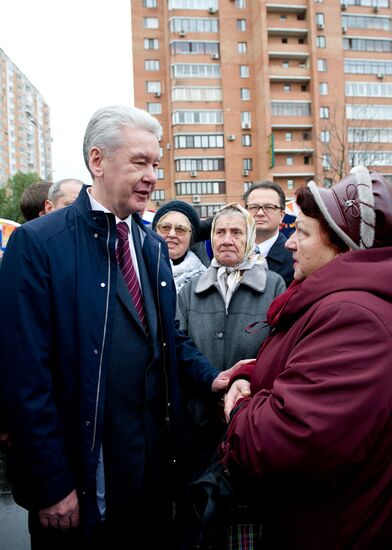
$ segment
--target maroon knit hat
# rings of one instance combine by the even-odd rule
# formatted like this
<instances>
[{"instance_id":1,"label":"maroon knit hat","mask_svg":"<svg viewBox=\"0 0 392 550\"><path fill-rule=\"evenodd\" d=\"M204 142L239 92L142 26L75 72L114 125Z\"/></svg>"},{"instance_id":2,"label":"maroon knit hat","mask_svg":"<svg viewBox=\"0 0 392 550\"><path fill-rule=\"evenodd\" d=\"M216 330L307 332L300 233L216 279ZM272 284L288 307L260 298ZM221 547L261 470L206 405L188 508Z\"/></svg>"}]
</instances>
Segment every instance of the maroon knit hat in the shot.
<instances>
[{"instance_id":1,"label":"maroon knit hat","mask_svg":"<svg viewBox=\"0 0 392 550\"><path fill-rule=\"evenodd\" d=\"M373 248L392 246L392 185L380 174L376 172L369 172L364 166L360 165L352 168L349 175L328 189L317 187L313 180L307 184L326 221L335 232L351 249Z\"/></svg>"}]
</instances>

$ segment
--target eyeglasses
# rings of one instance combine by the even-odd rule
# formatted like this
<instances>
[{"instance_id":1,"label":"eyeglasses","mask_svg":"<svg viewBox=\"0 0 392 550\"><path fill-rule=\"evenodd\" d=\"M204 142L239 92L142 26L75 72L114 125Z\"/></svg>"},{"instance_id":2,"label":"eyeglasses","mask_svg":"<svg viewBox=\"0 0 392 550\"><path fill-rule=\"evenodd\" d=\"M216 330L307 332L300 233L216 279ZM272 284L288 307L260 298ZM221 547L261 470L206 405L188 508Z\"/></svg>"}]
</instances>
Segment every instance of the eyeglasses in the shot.
<instances>
[{"instance_id":1,"label":"eyeglasses","mask_svg":"<svg viewBox=\"0 0 392 550\"><path fill-rule=\"evenodd\" d=\"M172 229L173 228L177 236L184 236L192 231L191 229L185 226L181 225L173 225L169 223L160 223L162 224L157 224L157 228L160 232L161 233L165 235L168 235Z\"/></svg>"},{"instance_id":2,"label":"eyeglasses","mask_svg":"<svg viewBox=\"0 0 392 550\"><path fill-rule=\"evenodd\" d=\"M252 216L256 216L260 210L262 210L264 214L273 214L278 210L282 210L280 206L272 204L266 204L262 205L256 204L249 204L245 206L247 210Z\"/></svg>"}]
</instances>

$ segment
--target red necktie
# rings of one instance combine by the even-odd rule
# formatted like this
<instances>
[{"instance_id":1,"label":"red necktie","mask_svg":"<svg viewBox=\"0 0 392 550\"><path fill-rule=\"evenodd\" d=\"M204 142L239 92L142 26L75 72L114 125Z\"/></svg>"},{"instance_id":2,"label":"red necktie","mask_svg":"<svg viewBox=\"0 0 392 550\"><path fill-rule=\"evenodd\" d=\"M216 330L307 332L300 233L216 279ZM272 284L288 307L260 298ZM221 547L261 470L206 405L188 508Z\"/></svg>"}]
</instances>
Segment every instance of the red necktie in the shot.
<instances>
[{"instance_id":1,"label":"red necktie","mask_svg":"<svg viewBox=\"0 0 392 550\"><path fill-rule=\"evenodd\" d=\"M140 319L146 331L148 330L146 317L143 304L143 300L140 286L132 259L128 239L128 224L125 222L119 222L116 227L118 242L116 252L117 261L130 293L131 297Z\"/></svg>"}]
</instances>

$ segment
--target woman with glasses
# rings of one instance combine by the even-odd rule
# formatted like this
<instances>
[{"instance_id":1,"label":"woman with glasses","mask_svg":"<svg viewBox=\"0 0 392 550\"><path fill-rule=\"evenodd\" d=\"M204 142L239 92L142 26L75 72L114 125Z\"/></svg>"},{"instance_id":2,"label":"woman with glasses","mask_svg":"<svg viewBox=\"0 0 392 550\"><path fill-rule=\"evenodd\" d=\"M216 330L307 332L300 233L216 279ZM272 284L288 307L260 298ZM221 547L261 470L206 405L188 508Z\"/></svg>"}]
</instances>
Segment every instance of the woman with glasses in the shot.
<instances>
[{"instance_id":1,"label":"woman with glasses","mask_svg":"<svg viewBox=\"0 0 392 550\"><path fill-rule=\"evenodd\" d=\"M175 200L169 202L158 209L154 217L152 224L152 229L166 241L169 251L170 260L177 291L177 294L188 280L204 272L206 267L201 260L190 248L194 242L198 240L200 229L200 222L197 214L193 207L187 203Z\"/></svg>"}]
</instances>

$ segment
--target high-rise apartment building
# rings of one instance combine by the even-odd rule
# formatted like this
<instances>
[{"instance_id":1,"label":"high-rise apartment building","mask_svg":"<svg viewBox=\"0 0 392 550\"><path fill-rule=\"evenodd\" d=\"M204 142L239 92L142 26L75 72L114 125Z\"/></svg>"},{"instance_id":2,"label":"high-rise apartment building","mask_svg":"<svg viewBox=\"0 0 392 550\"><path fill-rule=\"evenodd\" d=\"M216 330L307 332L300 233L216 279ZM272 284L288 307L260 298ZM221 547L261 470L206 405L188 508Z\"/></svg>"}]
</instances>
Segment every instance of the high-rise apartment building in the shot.
<instances>
[{"instance_id":1,"label":"high-rise apartment building","mask_svg":"<svg viewBox=\"0 0 392 550\"><path fill-rule=\"evenodd\" d=\"M18 171L25 173L36 173L42 179L50 179L52 170L51 151L50 117L49 108L38 91L4 52L0 48L0 185L2 185Z\"/></svg>"},{"instance_id":2,"label":"high-rise apartment building","mask_svg":"<svg viewBox=\"0 0 392 550\"><path fill-rule=\"evenodd\" d=\"M163 126L162 159L153 205L176 197L193 203L203 218L223 203L241 199L244 191L254 181L269 179L281 185L288 197L292 197L296 188L310 179L326 186L346 175L352 165L362 163L392 177L392 11L389 0L162 0L132 0L132 19L135 103L158 118Z\"/></svg>"}]
</instances>

